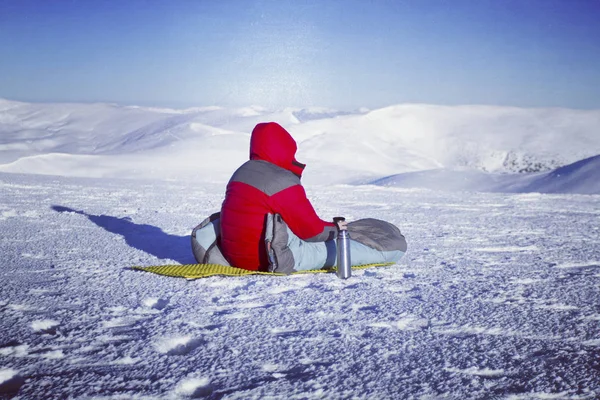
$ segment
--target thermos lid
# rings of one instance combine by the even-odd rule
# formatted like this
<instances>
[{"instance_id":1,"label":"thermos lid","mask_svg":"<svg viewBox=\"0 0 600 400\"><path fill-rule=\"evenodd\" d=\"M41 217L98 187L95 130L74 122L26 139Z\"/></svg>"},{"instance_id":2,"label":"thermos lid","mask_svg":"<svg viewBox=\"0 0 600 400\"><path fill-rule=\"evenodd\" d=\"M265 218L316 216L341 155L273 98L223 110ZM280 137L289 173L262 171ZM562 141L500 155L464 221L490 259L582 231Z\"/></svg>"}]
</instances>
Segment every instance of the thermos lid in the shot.
<instances>
[{"instance_id":1,"label":"thermos lid","mask_svg":"<svg viewBox=\"0 0 600 400\"><path fill-rule=\"evenodd\" d=\"M343 217L334 217L333 220L338 230L338 232L344 232L348 229L345 226L343 227L340 226L340 222L345 222L345 218Z\"/></svg>"}]
</instances>

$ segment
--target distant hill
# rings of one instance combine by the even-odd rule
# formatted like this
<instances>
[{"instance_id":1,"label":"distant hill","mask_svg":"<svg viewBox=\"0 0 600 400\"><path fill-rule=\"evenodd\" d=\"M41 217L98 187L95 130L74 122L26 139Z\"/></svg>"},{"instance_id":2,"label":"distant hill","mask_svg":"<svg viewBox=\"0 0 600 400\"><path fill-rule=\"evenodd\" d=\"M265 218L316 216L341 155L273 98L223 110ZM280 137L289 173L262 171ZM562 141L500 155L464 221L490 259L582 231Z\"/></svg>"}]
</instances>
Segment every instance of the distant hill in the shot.
<instances>
[{"instance_id":1,"label":"distant hill","mask_svg":"<svg viewBox=\"0 0 600 400\"><path fill-rule=\"evenodd\" d=\"M540 109L482 106L397 105L369 111L364 109L348 112L322 108L270 110L257 106L234 108L212 107L190 108L181 110L108 104L26 103L0 99L0 171L26 173L80 176L225 181L236 168L248 158L249 134L258 122L275 121L287 128L299 143L298 159L308 164L303 180L309 184L366 183L405 173L415 174L381 181L430 186L454 188L462 181L465 186L509 190L512 186L503 186L506 178L494 174L519 173L520 190L535 190L528 174L548 172L600 154L600 110ZM543 190L570 190L564 178L557 176L539 184Z\"/></svg>"},{"instance_id":2,"label":"distant hill","mask_svg":"<svg viewBox=\"0 0 600 400\"><path fill-rule=\"evenodd\" d=\"M424 188L438 190L528 193L528 192L553 193L600 194L600 154L556 169L549 172L526 174L493 174L470 170L457 170L439 169L398 174L369 182L376 185L409 188Z\"/></svg>"},{"instance_id":3,"label":"distant hill","mask_svg":"<svg viewBox=\"0 0 600 400\"><path fill-rule=\"evenodd\" d=\"M517 189L521 192L563 193L600 194L600 154L592 157L561 167L541 176L531 180L526 186Z\"/></svg>"}]
</instances>

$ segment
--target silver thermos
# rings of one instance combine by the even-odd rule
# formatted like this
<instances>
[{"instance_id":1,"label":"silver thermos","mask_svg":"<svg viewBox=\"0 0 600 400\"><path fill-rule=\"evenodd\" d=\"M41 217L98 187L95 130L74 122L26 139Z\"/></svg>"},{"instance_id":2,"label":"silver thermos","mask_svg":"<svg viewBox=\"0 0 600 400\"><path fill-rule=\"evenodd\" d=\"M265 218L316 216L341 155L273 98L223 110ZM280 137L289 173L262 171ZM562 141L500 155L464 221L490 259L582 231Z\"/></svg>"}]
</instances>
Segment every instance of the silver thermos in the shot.
<instances>
[{"instance_id":1,"label":"silver thermos","mask_svg":"<svg viewBox=\"0 0 600 400\"><path fill-rule=\"evenodd\" d=\"M333 219L338 229L337 244L337 274L340 279L347 279L351 277L351 267L350 244L350 236L348 231L346 227L340 227L339 222L344 222L346 218L340 217L336 217Z\"/></svg>"}]
</instances>

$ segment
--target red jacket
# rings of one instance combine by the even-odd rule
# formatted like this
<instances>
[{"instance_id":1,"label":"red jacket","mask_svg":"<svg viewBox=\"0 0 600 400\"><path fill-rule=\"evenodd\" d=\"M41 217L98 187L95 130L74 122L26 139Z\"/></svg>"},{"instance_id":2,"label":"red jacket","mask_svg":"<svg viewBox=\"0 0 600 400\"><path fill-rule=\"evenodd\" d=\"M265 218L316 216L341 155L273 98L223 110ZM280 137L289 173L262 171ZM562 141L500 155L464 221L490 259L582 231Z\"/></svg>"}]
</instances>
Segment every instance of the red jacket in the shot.
<instances>
[{"instance_id":1,"label":"red jacket","mask_svg":"<svg viewBox=\"0 0 600 400\"><path fill-rule=\"evenodd\" d=\"M320 219L308 199L299 179L305 166L294 159L297 148L296 142L286 130L275 122L258 124L253 130L250 143L250 160L241 166L233 175L227 186L226 194L221 211L221 239L220 246L224 256L233 266L251 270L266 270L269 264L264 241L265 218L267 213L280 214L291 230L300 238L309 241L324 241L334 237L336 230L334 224Z\"/></svg>"}]
</instances>

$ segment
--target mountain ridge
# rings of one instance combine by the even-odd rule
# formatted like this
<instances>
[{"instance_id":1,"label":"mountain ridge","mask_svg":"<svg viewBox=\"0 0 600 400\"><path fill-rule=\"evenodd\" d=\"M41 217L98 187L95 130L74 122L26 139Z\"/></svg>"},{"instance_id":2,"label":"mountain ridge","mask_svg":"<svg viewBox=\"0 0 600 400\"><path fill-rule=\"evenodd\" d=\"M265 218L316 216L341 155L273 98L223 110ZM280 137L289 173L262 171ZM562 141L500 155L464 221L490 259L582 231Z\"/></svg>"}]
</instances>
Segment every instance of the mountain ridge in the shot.
<instances>
[{"instance_id":1,"label":"mountain ridge","mask_svg":"<svg viewBox=\"0 0 600 400\"><path fill-rule=\"evenodd\" d=\"M94 171L93 176L142 177L172 179L226 179L247 157L250 132L258 122L275 121L287 128L298 143L298 159L308 164L304 180L317 184L329 184L373 181L398 174L440 169L512 174L543 173L600 154L600 110L579 110L555 108L527 108L474 105L453 106L418 104L399 104L372 110L362 109L350 112L318 107L271 110L258 106L228 108L216 106L189 108L182 110L97 103L29 103L0 99L0 172L43 173L49 168L57 174L85 176L85 171ZM78 169L74 160L67 162L68 156L91 156L85 158L86 168ZM128 175L118 164L130 166ZM52 154L63 154L67 157L57 157ZM156 163L162 166L157 173Z\"/></svg>"}]
</instances>

